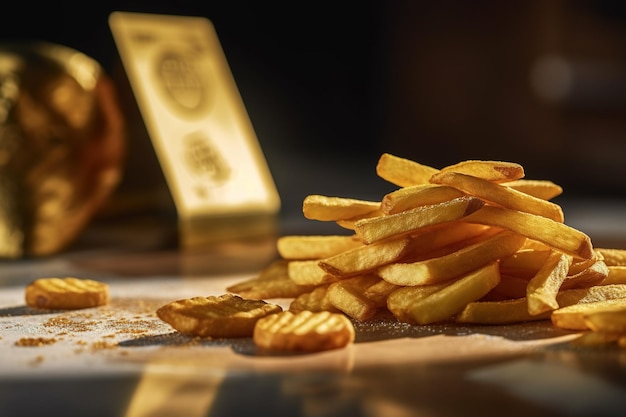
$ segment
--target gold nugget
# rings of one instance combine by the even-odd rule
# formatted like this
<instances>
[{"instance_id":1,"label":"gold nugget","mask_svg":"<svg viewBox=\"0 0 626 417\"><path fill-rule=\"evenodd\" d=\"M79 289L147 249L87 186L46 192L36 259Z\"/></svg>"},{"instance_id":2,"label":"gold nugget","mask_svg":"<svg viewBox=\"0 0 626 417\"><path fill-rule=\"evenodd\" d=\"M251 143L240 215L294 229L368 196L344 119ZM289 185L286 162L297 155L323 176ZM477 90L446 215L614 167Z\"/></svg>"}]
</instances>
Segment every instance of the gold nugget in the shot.
<instances>
[{"instance_id":1,"label":"gold nugget","mask_svg":"<svg viewBox=\"0 0 626 417\"><path fill-rule=\"evenodd\" d=\"M60 278L53 277L37 279L28 285L25 290L25 299L27 305L34 308L53 309L77 309L93 307L107 304L109 300L109 288L107 284L95 280L70 277Z\"/></svg>"}]
</instances>

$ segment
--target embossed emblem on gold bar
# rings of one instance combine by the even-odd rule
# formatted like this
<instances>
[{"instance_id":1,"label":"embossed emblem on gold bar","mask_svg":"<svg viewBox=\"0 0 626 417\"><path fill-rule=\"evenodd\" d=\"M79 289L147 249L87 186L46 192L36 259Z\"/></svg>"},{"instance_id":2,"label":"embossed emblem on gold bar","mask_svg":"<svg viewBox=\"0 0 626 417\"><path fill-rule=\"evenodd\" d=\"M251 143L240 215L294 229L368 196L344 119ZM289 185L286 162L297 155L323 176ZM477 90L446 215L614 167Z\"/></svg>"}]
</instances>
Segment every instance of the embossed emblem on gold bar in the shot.
<instances>
[{"instance_id":1,"label":"embossed emblem on gold bar","mask_svg":"<svg viewBox=\"0 0 626 417\"><path fill-rule=\"evenodd\" d=\"M280 208L280 200L260 146L211 21L205 18L122 12L113 12L109 18L110 27L134 95L175 204L182 230L197 236L182 238L193 241L201 238L198 233L215 235L215 229L198 228L199 223L216 225L217 218L223 230L226 223L233 227L240 223L252 222L245 228L250 232L256 230L259 225L254 219L275 216Z\"/></svg>"}]
</instances>

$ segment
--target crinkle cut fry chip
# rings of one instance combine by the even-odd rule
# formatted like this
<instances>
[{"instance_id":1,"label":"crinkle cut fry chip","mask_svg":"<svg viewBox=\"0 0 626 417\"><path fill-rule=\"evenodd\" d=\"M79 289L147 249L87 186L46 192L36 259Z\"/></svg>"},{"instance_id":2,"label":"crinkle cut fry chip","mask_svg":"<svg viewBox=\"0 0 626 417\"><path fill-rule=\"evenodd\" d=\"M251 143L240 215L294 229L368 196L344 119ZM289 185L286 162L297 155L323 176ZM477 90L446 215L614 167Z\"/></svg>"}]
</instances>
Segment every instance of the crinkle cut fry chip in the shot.
<instances>
[{"instance_id":1,"label":"crinkle cut fry chip","mask_svg":"<svg viewBox=\"0 0 626 417\"><path fill-rule=\"evenodd\" d=\"M274 314L282 311L282 307L260 300L250 300L231 294L225 294L218 296L196 297L174 301L161 307L157 311L157 316L179 332L190 336L220 338L250 337L253 333L254 326L259 319L268 315Z\"/></svg>"},{"instance_id":2,"label":"crinkle cut fry chip","mask_svg":"<svg viewBox=\"0 0 626 417\"><path fill-rule=\"evenodd\" d=\"M102 282L94 280L71 277L59 278L52 277L48 278L40 278L35 280L28 285L25 290L25 300L27 305L34 308L51 309L78 309L94 307L107 304L110 298L108 285Z\"/></svg>"},{"instance_id":3,"label":"crinkle cut fry chip","mask_svg":"<svg viewBox=\"0 0 626 417\"><path fill-rule=\"evenodd\" d=\"M332 313L327 311L315 312L305 310L297 313L286 311L260 319L255 325L253 338L255 345L262 349L277 351L312 352L343 348L352 343L355 338L355 330L351 321L343 313Z\"/></svg>"}]
</instances>

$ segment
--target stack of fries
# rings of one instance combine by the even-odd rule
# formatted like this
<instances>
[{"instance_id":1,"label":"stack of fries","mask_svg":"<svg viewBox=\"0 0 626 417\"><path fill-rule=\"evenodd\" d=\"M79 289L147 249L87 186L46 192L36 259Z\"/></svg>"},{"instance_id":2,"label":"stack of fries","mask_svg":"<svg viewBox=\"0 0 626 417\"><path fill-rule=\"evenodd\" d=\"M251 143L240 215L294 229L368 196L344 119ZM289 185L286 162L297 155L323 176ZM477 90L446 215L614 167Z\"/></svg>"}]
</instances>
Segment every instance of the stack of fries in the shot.
<instances>
[{"instance_id":1,"label":"stack of fries","mask_svg":"<svg viewBox=\"0 0 626 417\"><path fill-rule=\"evenodd\" d=\"M278 238L277 247L280 257L257 276L229 287L228 291L250 299L292 298L289 311L321 311L340 312L357 321L366 321L384 314L406 323L420 325L441 322L488 324L506 324L549 319L556 327L586 331L579 340L584 344L594 344L615 341L626 347L626 250L594 248L588 235L565 224L562 208L550 200L562 193L562 187L550 181L525 179L524 168L518 163L484 160L469 160L438 169L386 153L381 155L376 167L376 175L399 188L377 201L309 194L303 202L303 214L306 219L336 223L342 232L335 235L289 235Z\"/></svg>"}]
</instances>

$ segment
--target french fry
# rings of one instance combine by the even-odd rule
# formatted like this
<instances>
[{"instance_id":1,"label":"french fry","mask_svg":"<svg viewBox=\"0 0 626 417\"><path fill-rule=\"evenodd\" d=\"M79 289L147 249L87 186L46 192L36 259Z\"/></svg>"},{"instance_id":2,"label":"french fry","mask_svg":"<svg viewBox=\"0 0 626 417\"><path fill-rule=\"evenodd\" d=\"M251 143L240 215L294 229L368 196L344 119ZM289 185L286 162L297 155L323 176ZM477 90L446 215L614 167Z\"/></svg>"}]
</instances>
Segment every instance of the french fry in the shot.
<instances>
[{"instance_id":1,"label":"french fry","mask_svg":"<svg viewBox=\"0 0 626 417\"><path fill-rule=\"evenodd\" d=\"M393 284L406 286L425 285L443 282L458 277L513 253L517 251L526 238L516 233L505 231L446 255L410 263L397 262L379 268L377 274L384 280Z\"/></svg>"},{"instance_id":2,"label":"french fry","mask_svg":"<svg viewBox=\"0 0 626 417\"><path fill-rule=\"evenodd\" d=\"M384 265L398 261L404 257L410 246L411 240L407 238L394 239L376 242L370 245L364 245L321 260L319 262L319 267L329 274L343 278L372 271Z\"/></svg>"},{"instance_id":3,"label":"french fry","mask_svg":"<svg viewBox=\"0 0 626 417\"><path fill-rule=\"evenodd\" d=\"M563 307L552 312L551 317L551 321L555 327L571 330L588 330L589 326L584 319L586 315L593 314L599 312L615 310L616 309L621 310L626 309L626 298L617 298L613 299L607 299L586 303L578 303Z\"/></svg>"},{"instance_id":4,"label":"french fry","mask_svg":"<svg viewBox=\"0 0 626 417\"><path fill-rule=\"evenodd\" d=\"M577 273L567 276L561 287L562 289L581 288L602 284L608 276L609 272L608 268L603 260L597 260L588 267Z\"/></svg>"},{"instance_id":5,"label":"french fry","mask_svg":"<svg viewBox=\"0 0 626 417\"><path fill-rule=\"evenodd\" d=\"M561 186L549 180L541 180L519 179L502 183L502 185L512 188L518 191L523 192L537 198L540 198L546 200L550 200L562 194L563 190Z\"/></svg>"},{"instance_id":6,"label":"french fry","mask_svg":"<svg viewBox=\"0 0 626 417\"><path fill-rule=\"evenodd\" d=\"M328 273L319 267L319 260L305 260L299 261L295 261L290 261L287 266L289 278L296 284L305 286L326 284L337 281L339 278Z\"/></svg>"},{"instance_id":7,"label":"french fry","mask_svg":"<svg viewBox=\"0 0 626 417\"><path fill-rule=\"evenodd\" d=\"M626 249L608 248L595 248L595 251L602 255L604 261L607 266L626 266Z\"/></svg>"},{"instance_id":8,"label":"french fry","mask_svg":"<svg viewBox=\"0 0 626 417\"><path fill-rule=\"evenodd\" d=\"M525 298L529 279L516 276L504 275L501 268L501 281L485 298L491 301L500 301L521 298Z\"/></svg>"},{"instance_id":9,"label":"french fry","mask_svg":"<svg viewBox=\"0 0 626 417\"><path fill-rule=\"evenodd\" d=\"M595 332L615 333L619 334L626 335L626 305L625 307L601 311L595 311L584 314L583 319L589 329Z\"/></svg>"},{"instance_id":10,"label":"french fry","mask_svg":"<svg viewBox=\"0 0 626 417\"><path fill-rule=\"evenodd\" d=\"M319 311L340 312L332 304L328 296L328 289L330 284L326 284L315 287L311 292L304 293L294 298L289 305L289 310L295 313L306 310L315 312Z\"/></svg>"},{"instance_id":11,"label":"french fry","mask_svg":"<svg viewBox=\"0 0 626 417\"><path fill-rule=\"evenodd\" d=\"M553 251L548 257L543 265L536 274L529 282L527 288L526 295L528 306L528 310L531 315L535 315L554 310L559 307L556 297L562 284L566 278L569 269L572 262L572 256L561 253L557 251Z\"/></svg>"},{"instance_id":12,"label":"french fry","mask_svg":"<svg viewBox=\"0 0 626 417\"><path fill-rule=\"evenodd\" d=\"M477 198L471 197L460 197L442 203L420 207L407 211L387 216L383 216L360 220L355 225L355 233L366 245L395 236L399 236L415 232L422 228L461 219L473 213L485 205L483 201Z\"/></svg>"},{"instance_id":13,"label":"french fry","mask_svg":"<svg viewBox=\"0 0 626 417\"><path fill-rule=\"evenodd\" d=\"M376 172L379 177L397 186L404 187L428 183L431 176L438 171L438 169L404 158L399 157L388 153L383 153L379 159L376 166Z\"/></svg>"},{"instance_id":14,"label":"french fry","mask_svg":"<svg viewBox=\"0 0 626 417\"><path fill-rule=\"evenodd\" d=\"M401 287L390 283L384 280L380 279L377 282L365 288L363 293L364 297L372 302L376 307L381 308L387 306L387 299L390 294L397 289Z\"/></svg>"},{"instance_id":15,"label":"french fry","mask_svg":"<svg viewBox=\"0 0 626 417\"><path fill-rule=\"evenodd\" d=\"M460 197L465 194L461 191L452 187L433 184L422 184L409 187L404 187L389 193L384 196L381 202L381 212L387 215L397 213L421 206L440 203Z\"/></svg>"},{"instance_id":16,"label":"french fry","mask_svg":"<svg viewBox=\"0 0 626 417\"><path fill-rule=\"evenodd\" d=\"M362 245L359 239L354 236L338 235L289 235L287 236L282 236L277 239L277 250L282 259L293 260L297 260L318 259L332 256Z\"/></svg>"},{"instance_id":17,"label":"french fry","mask_svg":"<svg viewBox=\"0 0 626 417\"><path fill-rule=\"evenodd\" d=\"M578 258L587 259L593 256L593 248L590 237L582 232L565 224L540 216L515 210L485 205L478 210L468 215L464 220L468 222L501 227L514 231L525 236L530 239L536 240L554 249L559 250Z\"/></svg>"},{"instance_id":18,"label":"french fry","mask_svg":"<svg viewBox=\"0 0 626 417\"><path fill-rule=\"evenodd\" d=\"M626 284L626 266L607 266L608 274L602 284Z\"/></svg>"},{"instance_id":19,"label":"french fry","mask_svg":"<svg viewBox=\"0 0 626 417\"><path fill-rule=\"evenodd\" d=\"M524 177L525 174L523 166L517 163L501 161L481 160L466 160L453 165L446 166L439 171L443 174L448 173L456 173L463 174L484 179L491 182L497 183L518 180ZM439 174L433 174L434 177Z\"/></svg>"},{"instance_id":20,"label":"french fry","mask_svg":"<svg viewBox=\"0 0 626 417\"><path fill-rule=\"evenodd\" d=\"M388 298L388 309L396 316L409 323L422 325L451 319L469 303L480 299L495 287L501 281L497 262L493 262L458 279L441 289L429 295L417 297L411 290L418 287L408 287L397 290L391 293Z\"/></svg>"},{"instance_id":21,"label":"french fry","mask_svg":"<svg viewBox=\"0 0 626 417\"><path fill-rule=\"evenodd\" d=\"M380 202L348 198L317 195L308 195L303 202L302 210L305 218L313 220L326 221L334 221L348 219L379 211L380 207Z\"/></svg>"},{"instance_id":22,"label":"french fry","mask_svg":"<svg viewBox=\"0 0 626 417\"><path fill-rule=\"evenodd\" d=\"M346 279L330 284L328 291L328 298L333 306L347 315L352 318L360 321L364 321L368 320L374 316L378 310L378 304L364 296L366 289L379 282L381 279L374 275L362 275Z\"/></svg>"},{"instance_id":23,"label":"french fry","mask_svg":"<svg viewBox=\"0 0 626 417\"><path fill-rule=\"evenodd\" d=\"M510 255L500 258L500 269L502 274L518 277L531 278L535 275L546 261L552 251L549 249L520 249L520 250Z\"/></svg>"},{"instance_id":24,"label":"french fry","mask_svg":"<svg viewBox=\"0 0 626 417\"><path fill-rule=\"evenodd\" d=\"M508 187L503 186L485 179L472 176L456 172L447 172L442 170L440 173L433 175L431 182L437 184L446 185L460 190L468 194L482 199L487 202L503 207L529 213L548 218L561 223L564 221L564 217L563 212L560 206L546 200L540 199Z\"/></svg>"}]
</instances>

